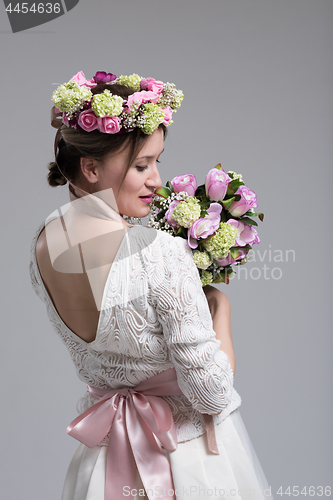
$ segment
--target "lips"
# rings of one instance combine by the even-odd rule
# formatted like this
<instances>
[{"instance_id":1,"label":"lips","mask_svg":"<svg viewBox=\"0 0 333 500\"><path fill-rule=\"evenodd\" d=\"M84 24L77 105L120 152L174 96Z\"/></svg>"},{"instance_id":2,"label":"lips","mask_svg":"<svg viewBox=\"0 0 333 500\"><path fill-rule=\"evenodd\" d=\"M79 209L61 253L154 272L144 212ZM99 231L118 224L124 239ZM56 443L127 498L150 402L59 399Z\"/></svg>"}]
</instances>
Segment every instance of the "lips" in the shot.
<instances>
[{"instance_id":1,"label":"lips","mask_svg":"<svg viewBox=\"0 0 333 500\"><path fill-rule=\"evenodd\" d=\"M151 200L153 196L153 194L149 194L151 195L141 196L139 197L146 200L150 199Z\"/></svg>"}]
</instances>

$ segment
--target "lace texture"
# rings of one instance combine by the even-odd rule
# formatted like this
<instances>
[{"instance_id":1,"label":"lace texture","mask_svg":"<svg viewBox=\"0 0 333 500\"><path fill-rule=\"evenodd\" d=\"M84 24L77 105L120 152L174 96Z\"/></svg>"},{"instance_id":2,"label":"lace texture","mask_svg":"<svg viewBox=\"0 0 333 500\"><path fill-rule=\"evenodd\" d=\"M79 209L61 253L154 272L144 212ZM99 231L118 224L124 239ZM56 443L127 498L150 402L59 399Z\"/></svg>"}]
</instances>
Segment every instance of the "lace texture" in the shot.
<instances>
[{"instance_id":1,"label":"lace texture","mask_svg":"<svg viewBox=\"0 0 333 500\"><path fill-rule=\"evenodd\" d=\"M30 274L32 286L38 296L45 304L52 327L65 345L75 365L78 377L87 384L101 388L133 387L142 381L175 366L179 386L184 395L163 398L170 404L177 431L178 442L188 441L205 433L205 425L202 413L221 413L213 418L216 426L241 404L241 398L233 386L233 373L226 354L219 349L220 343L216 338L206 297L202 289L200 278L189 248L185 240L145 226L135 226L126 233L110 270L104 290L103 303L95 340L88 344L71 331L60 318L44 285L38 269L35 251L36 241L43 227L43 222L36 232L31 245ZM78 402L78 411L82 412L95 402L89 392ZM107 436L102 443L107 444Z\"/></svg>"}]
</instances>

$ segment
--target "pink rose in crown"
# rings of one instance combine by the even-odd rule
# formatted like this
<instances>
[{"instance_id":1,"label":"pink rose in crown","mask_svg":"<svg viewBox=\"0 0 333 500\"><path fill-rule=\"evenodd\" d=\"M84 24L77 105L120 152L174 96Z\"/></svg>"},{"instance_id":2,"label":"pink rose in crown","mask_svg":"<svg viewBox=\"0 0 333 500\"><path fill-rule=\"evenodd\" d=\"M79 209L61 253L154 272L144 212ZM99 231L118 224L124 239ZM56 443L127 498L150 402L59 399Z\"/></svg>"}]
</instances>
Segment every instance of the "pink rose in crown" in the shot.
<instances>
[{"instance_id":1,"label":"pink rose in crown","mask_svg":"<svg viewBox=\"0 0 333 500\"><path fill-rule=\"evenodd\" d=\"M163 110L164 114L164 119L163 124L167 126L168 125L169 125L172 115L172 111L171 107L167 106L169 107L164 108L160 108Z\"/></svg>"},{"instance_id":2,"label":"pink rose in crown","mask_svg":"<svg viewBox=\"0 0 333 500\"><path fill-rule=\"evenodd\" d=\"M237 263L238 262L246 257L247 253L245 250L241 249L239 249L237 258L235 259L232 257L230 253L226 256L228 257L216 259L216 263L220 266L223 267L228 265Z\"/></svg>"},{"instance_id":3,"label":"pink rose in crown","mask_svg":"<svg viewBox=\"0 0 333 500\"><path fill-rule=\"evenodd\" d=\"M91 109L88 109L81 112L78 118L78 125L84 130L88 132L90 132L98 128L99 128L98 120L95 114Z\"/></svg>"},{"instance_id":4,"label":"pink rose in crown","mask_svg":"<svg viewBox=\"0 0 333 500\"><path fill-rule=\"evenodd\" d=\"M228 174L221 169L217 168L213 168L207 173L205 181L205 187L207 196L212 200L216 201L223 200L225 196L227 189L228 185L232 180Z\"/></svg>"},{"instance_id":5,"label":"pink rose in crown","mask_svg":"<svg viewBox=\"0 0 333 500\"><path fill-rule=\"evenodd\" d=\"M80 86L82 86L84 85L90 88L91 88L97 85L96 84L93 80L87 80L85 77L84 73L81 71L79 72L70 79L74 81Z\"/></svg>"},{"instance_id":6,"label":"pink rose in crown","mask_svg":"<svg viewBox=\"0 0 333 500\"><path fill-rule=\"evenodd\" d=\"M256 229L251 225L246 224L239 220L229 219L228 223L237 229L237 235L235 241L236 245L242 247L247 245L247 244L251 245L257 243L261 243Z\"/></svg>"},{"instance_id":7,"label":"pink rose in crown","mask_svg":"<svg viewBox=\"0 0 333 500\"><path fill-rule=\"evenodd\" d=\"M159 95L155 92L149 91L142 91L140 92L136 92L130 95L127 100L127 105L130 106L135 102L139 102L140 104L148 102L156 103L159 99Z\"/></svg>"},{"instance_id":8,"label":"pink rose in crown","mask_svg":"<svg viewBox=\"0 0 333 500\"><path fill-rule=\"evenodd\" d=\"M80 86L84 85L86 81L86 79L84 73L81 71L79 72L73 76L70 80L74 81Z\"/></svg>"},{"instance_id":9,"label":"pink rose in crown","mask_svg":"<svg viewBox=\"0 0 333 500\"><path fill-rule=\"evenodd\" d=\"M188 245L193 249L197 248L198 244L198 239L202 238L206 238L214 233L219 228L220 220L220 215L222 208L219 203L212 203L207 210L208 214L203 218L197 219L188 230Z\"/></svg>"},{"instance_id":10,"label":"pink rose in crown","mask_svg":"<svg viewBox=\"0 0 333 500\"><path fill-rule=\"evenodd\" d=\"M155 92L159 94L161 94L161 93L163 89L163 82L161 81L156 81L156 80L152 78L148 78L145 80L141 80L140 85L141 89Z\"/></svg>"},{"instance_id":11,"label":"pink rose in crown","mask_svg":"<svg viewBox=\"0 0 333 500\"><path fill-rule=\"evenodd\" d=\"M235 217L239 217L247 212L250 208L257 207L256 198L256 194L245 186L241 184L235 193L236 194L241 196L241 199L238 201L233 201L228 210L231 215Z\"/></svg>"},{"instance_id":12,"label":"pink rose in crown","mask_svg":"<svg viewBox=\"0 0 333 500\"><path fill-rule=\"evenodd\" d=\"M177 221L172 218L172 215L175 208L180 202L180 200L175 200L171 202L165 214L165 217L169 224L174 227L178 227L178 225Z\"/></svg>"},{"instance_id":13,"label":"pink rose in crown","mask_svg":"<svg viewBox=\"0 0 333 500\"><path fill-rule=\"evenodd\" d=\"M171 183L173 186L175 193L178 193L183 191L187 192L190 196L194 196L195 192L197 188L197 184L196 177L192 174L186 174L174 177L171 181Z\"/></svg>"},{"instance_id":14,"label":"pink rose in crown","mask_svg":"<svg viewBox=\"0 0 333 500\"><path fill-rule=\"evenodd\" d=\"M108 117L106 116L101 118L99 117L97 118L99 130L104 133L113 134L118 133L120 129L120 119L117 117Z\"/></svg>"}]
</instances>

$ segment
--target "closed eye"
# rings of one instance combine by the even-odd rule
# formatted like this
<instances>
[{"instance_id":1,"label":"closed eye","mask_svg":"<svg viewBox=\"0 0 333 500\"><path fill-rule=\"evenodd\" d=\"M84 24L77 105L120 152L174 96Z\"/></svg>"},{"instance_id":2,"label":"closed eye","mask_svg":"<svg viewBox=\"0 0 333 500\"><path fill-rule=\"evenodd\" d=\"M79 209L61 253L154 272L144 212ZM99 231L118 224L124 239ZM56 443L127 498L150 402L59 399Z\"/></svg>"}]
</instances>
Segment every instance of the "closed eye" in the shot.
<instances>
[{"instance_id":1,"label":"closed eye","mask_svg":"<svg viewBox=\"0 0 333 500\"><path fill-rule=\"evenodd\" d=\"M140 166L136 166L137 169L139 169L137 170L141 172L147 169L149 167L147 166L142 167Z\"/></svg>"}]
</instances>

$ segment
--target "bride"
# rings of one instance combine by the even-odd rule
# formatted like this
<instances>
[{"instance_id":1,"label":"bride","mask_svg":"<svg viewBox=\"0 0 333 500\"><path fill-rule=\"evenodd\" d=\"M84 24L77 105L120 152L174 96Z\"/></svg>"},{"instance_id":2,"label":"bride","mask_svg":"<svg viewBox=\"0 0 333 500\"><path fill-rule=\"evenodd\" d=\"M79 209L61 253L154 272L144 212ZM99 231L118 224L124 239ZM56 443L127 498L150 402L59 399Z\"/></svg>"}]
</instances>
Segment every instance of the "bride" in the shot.
<instances>
[{"instance_id":1,"label":"bride","mask_svg":"<svg viewBox=\"0 0 333 500\"><path fill-rule=\"evenodd\" d=\"M180 106L183 95L174 85L135 75L117 77L111 73L99 72L89 81L81 71L53 93L52 124L58 129L55 142L55 161L49 165L48 183L52 186L69 185L69 203L49 216L38 228L32 242L30 269L32 285L37 294L45 303L51 324L69 351L80 379L87 385L87 391L81 402L80 414L68 427L67 432L81 442L71 461L65 481L62 500L107 500L125 498L201 499L207 497L217 498L256 499L272 498L271 492L239 412L241 399L234 387L235 361L230 324L230 305L226 296L216 288L202 285L187 241L164 232L133 223L149 214L152 195L162 185L158 168L168 126L172 123L172 115Z\"/></svg>"}]
</instances>

